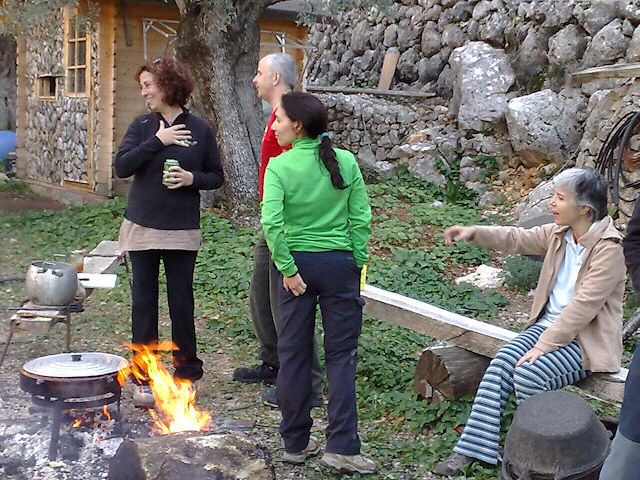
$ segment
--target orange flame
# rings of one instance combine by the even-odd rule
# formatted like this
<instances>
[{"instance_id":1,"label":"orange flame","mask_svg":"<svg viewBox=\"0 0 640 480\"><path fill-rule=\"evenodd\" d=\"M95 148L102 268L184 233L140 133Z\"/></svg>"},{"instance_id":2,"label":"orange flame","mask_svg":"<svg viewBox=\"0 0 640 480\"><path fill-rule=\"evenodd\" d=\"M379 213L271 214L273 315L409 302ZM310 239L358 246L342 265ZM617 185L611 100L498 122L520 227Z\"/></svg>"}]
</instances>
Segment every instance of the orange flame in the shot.
<instances>
[{"instance_id":1,"label":"orange flame","mask_svg":"<svg viewBox=\"0 0 640 480\"><path fill-rule=\"evenodd\" d=\"M83 423L81 419L77 418L73 421L72 428L79 428L82 424Z\"/></svg>"},{"instance_id":2,"label":"orange flame","mask_svg":"<svg viewBox=\"0 0 640 480\"><path fill-rule=\"evenodd\" d=\"M104 416L107 421L111 420L112 417L111 416L108 410L107 405L104 405L103 408L102 412Z\"/></svg>"},{"instance_id":3,"label":"orange flame","mask_svg":"<svg viewBox=\"0 0 640 480\"><path fill-rule=\"evenodd\" d=\"M133 344L127 345L135 352L131 363L130 372L139 380L149 382L155 398L155 410L149 410L153 418L156 432L162 434L189 431L207 430L210 424L211 416L208 412L198 410L195 406L195 389L192 389L192 381L174 378L162 364L160 355L151 350L176 350L175 345L170 342L163 342L159 345L150 345Z\"/></svg>"}]
</instances>

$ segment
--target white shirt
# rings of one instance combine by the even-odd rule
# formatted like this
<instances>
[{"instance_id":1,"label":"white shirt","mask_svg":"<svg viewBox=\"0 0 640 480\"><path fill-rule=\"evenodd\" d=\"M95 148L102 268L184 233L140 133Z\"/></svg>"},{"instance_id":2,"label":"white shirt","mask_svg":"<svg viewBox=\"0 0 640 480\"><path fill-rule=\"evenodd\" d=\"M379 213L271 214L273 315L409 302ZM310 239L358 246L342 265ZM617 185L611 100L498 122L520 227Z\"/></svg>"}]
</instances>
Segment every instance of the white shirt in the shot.
<instances>
[{"instance_id":1,"label":"white shirt","mask_svg":"<svg viewBox=\"0 0 640 480\"><path fill-rule=\"evenodd\" d=\"M547 327L554 323L563 309L573 297L575 284L586 250L585 248L574 240L572 229L568 229L565 236L566 246L564 258L557 275L555 283L545 308L545 312L535 324ZM590 230L599 222L594 222L589 229Z\"/></svg>"}]
</instances>

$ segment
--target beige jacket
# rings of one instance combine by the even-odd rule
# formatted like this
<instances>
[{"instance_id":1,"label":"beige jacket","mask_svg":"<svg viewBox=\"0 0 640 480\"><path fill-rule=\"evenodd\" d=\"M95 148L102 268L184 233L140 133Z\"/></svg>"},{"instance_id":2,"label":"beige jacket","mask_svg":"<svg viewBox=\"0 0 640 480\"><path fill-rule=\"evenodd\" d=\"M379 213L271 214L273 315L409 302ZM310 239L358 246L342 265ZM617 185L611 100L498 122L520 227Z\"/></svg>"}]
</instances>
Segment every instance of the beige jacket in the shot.
<instances>
[{"instance_id":1,"label":"beige jacket","mask_svg":"<svg viewBox=\"0 0 640 480\"><path fill-rule=\"evenodd\" d=\"M606 216L597 225L577 240L586 250L574 289L574 296L553 324L546 329L535 346L546 353L567 345L576 337L581 348L583 369L598 372L617 372L620 368L622 349L622 301L625 287L626 271L621 241L622 236L613 225L612 217ZM564 259L566 244L564 237L569 227L548 224L530 229L507 227L478 226L470 243L486 248L508 253L532 255L545 255L527 327L533 325L543 312L554 285L558 271Z\"/></svg>"}]
</instances>

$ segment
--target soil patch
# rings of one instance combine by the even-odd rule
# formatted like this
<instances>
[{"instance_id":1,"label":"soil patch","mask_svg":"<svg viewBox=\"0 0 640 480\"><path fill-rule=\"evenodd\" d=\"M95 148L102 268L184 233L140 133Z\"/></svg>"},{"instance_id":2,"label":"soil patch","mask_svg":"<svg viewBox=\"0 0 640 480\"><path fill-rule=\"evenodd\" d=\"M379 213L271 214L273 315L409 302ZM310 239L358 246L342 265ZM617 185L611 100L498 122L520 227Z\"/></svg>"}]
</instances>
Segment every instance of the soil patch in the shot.
<instances>
[{"instance_id":1,"label":"soil patch","mask_svg":"<svg viewBox=\"0 0 640 480\"><path fill-rule=\"evenodd\" d=\"M12 215L17 215L31 211L54 210L65 210L67 206L50 198L42 197L31 192L26 192L16 189L8 189L4 190L0 190L0 217Z\"/></svg>"}]
</instances>

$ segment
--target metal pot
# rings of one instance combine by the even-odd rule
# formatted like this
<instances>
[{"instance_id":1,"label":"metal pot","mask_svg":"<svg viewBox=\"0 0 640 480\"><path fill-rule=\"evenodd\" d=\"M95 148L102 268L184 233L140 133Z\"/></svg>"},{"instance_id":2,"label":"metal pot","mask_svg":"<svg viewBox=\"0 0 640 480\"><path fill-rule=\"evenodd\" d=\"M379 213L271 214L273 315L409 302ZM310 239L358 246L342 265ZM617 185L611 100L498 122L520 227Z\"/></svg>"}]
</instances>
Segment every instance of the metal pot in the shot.
<instances>
[{"instance_id":1,"label":"metal pot","mask_svg":"<svg viewBox=\"0 0 640 480\"><path fill-rule=\"evenodd\" d=\"M66 305L71 303L74 299L78 283L76 268L72 265L66 263L54 261L33 261L29 267L26 275L25 282L26 287L29 298L35 303L43 305Z\"/></svg>"},{"instance_id":2,"label":"metal pot","mask_svg":"<svg viewBox=\"0 0 640 480\"><path fill-rule=\"evenodd\" d=\"M587 402L576 395L562 391L548 391L530 397L518 407L506 437L500 480L597 480L603 463L609 452L609 433L599 421Z\"/></svg>"}]
</instances>

